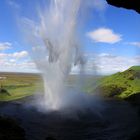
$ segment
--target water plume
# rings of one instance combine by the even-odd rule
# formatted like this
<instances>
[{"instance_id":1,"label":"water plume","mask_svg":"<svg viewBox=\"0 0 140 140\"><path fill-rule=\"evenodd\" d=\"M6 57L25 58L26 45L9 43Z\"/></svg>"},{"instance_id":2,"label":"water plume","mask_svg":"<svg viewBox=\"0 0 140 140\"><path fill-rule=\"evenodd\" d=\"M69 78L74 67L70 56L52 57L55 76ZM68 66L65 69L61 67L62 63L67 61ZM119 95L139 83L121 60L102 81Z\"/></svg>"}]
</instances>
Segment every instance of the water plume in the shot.
<instances>
[{"instance_id":1,"label":"water plume","mask_svg":"<svg viewBox=\"0 0 140 140\"><path fill-rule=\"evenodd\" d=\"M24 23L25 27L28 32L26 36L32 45L32 51L34 60L39 70L41 71L44 82L45 93L42 100L40 101L43 106L48 109L58 109L65 105L67 100L65 99L70 97L72 99L68 94L72 94L67 90L69 90L66 86L66 82L69 75L71 71L72 66L75 65L80 66L78 67L83 68L85 62L82 54L80 44L78 41L79 39L77 35L77 27L79 20L80 22L79 16L78 18L81 9L81 5L83 5L83 0L51 0L48 7L43 9L44 10L39 10L39 21L35 22L26 18L24 19ZM73 98L78 98L74 94ZM66 100L64 104L64 99Z\"/></svg>"}]
</instances>

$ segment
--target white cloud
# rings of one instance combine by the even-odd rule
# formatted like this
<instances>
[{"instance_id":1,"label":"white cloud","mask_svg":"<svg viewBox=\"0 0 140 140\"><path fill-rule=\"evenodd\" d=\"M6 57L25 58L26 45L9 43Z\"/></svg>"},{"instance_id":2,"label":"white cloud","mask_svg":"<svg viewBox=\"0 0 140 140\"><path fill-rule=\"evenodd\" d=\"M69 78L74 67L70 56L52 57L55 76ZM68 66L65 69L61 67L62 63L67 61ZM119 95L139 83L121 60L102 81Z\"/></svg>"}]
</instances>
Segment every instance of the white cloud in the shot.
<instances>
[{"instance_id":1,"label":"white cloud","mask_svg":"<svg viewBox=\"0 0 140 140\"><path fill-rule=\"evenodd\" d=\"M8 42L0 42L0 51L3 51L11 48L12 44Z\"/></svg>"},{"instance_id":2,"label":"white cloud","mask_svg":"<svg viewBox=\"0 0 140 140\"><path fill-rule=\"evenodd\" d=\"M121 71L123 71L134 65L140 65L140 58L139 56L133 57L127 57L114 55L105 53L101 53L96 56L89 58L87 65L87 66L90 71L94 71L94 68L98 73L103 74L109 74Z\"/></svg>"},{"instance_id":3,"label":"white cloud","mask_svg":"<svg viewBox=\"0 0 140 140\"><path fill-rule=\"evenodd\" d=\"M97 55L93 54L87 55L85 55L87 58L87 62L85 66L85 73L90 74L97 74L101 75L112 74L117 72L121 72L131 67L132 66L136 65L140 65L140 56L131 57L119 56L106 53L101 53ZM79 73L79 67L73 67L72 69L72 73Z\"/></svg>"},{"instance_id":4,"label":"white cloud","mask_svg":"<svg viewBox=\"0 0 140 140\"><path fill-rule=\"evenodd\" d=\"M27 51L20 51L22 52L6 53L0 53L0 71L8 71L23 72L37 72L36 66L34 62L32 61L31 60L29 56Z\"/></svg>"},{"instance_id":5,"label":"white cloud","mask_svg":"<svg viewBox=\"0 0 140 140\"><path fill-rule=\"evenodd\" d=\"M27 61L21 62L19 63L18 61L14 62L11 62L7 60L8 61L3 61L2 64L0 60L0 62L1 68L0 66L0 71L6 71L21 72L37 72L36 65L35 66L34 62L25 62Z\"/></svg>"},{"instance_id":6,"label":"white cloud","mask_svg":"<svg viewBox=\"0 0 140 140\"><path fill-rule=\"evenodd\" d=\"M18 51L20 52L8 53L0 53L0 59L8 59L12 60L16 59L27 58L29 55L27 51Z\"/></svg>"},{"instance_id":7,"label":"white cloud","mask_svg":"<svg viewBox=\"0 0 140 140\"><path fill-rule=\"evenodd\" d=\"M18 9L20 8L20 6L17 2L16 0L8 0L7 3L12 7L15 9L15 8Z\"/></svg>"},{"instance_id":8,"label":"white cloud","mask_svg":"<svg viewBox=\"0 0 140 140\"><path fill-rule=\"evenodd\" d=\"M4 53L0 53L0 59L4 59L4 58L8 57L8 54Z\"/></svg>"},{"instance_id":9,"label":"white cloud","mask_svg":"<svg viewBox=\"0 0 140 140\"><path fill-rule=\"evenodd\" d=\"M26 51L22 51L20 52L16 52L12 54L11 55L11 56L16 58L17 59L24 58L28 56L28 52Z\"/></svg>"},{"instance_id":10,"label":"white cloud","mask_svg":"<svg viewBox=\"0 0 140 140\"><path fill-rule=\"evenodd\" d=\"M91 74L99 73L100 74L109 74L125 70L134 65L140 65L140 56L130 57L119 56L106 53L102 53L97 55L95 54L91 54L91 53L89 54L85 54L85 56L87 59L87 64L85 65L85 69L86 73ZM37 69L35 64L29 57L28 53L25 51L20 51L22 52L10 53L0 53L0 71L10 71L27 72L37 72ZM72 73L77 73L79 72L79 68L76 66L74 67L72 67ZM20 59L21 58L23 59Z\"/></svg>"},{"instance_id":11,"label":"white cloud","mask_svg":"<svg viewBox=\"0 0 140 140\"><path fill-rule=\"evenodd\" d=\"M9 59L9 62L14 63L16 62L16 59Z\"/></svg>"},{"instance_id":12,"label":"white cloud","mask_svg":"<svg viewBox=\"0 0 140 140\"><path fill-rule=\"evenodd\" d=\"M130 42L126 44L131 45L135 46L140 47L140 42Z\"/></svg>"},{"instance_id":13,"label":"white cloud","mask_svg":"<svg viewBox=\"0 0 140 140\"><path fill-rule=\"evenodd\" d=\"M99 42L113 44L118 42L122 40L121 35L119 34L114 33L114 31L108 28L99 28L95 30L87 33L87 36L95 42Z\"/></svg>"}]
</instances>

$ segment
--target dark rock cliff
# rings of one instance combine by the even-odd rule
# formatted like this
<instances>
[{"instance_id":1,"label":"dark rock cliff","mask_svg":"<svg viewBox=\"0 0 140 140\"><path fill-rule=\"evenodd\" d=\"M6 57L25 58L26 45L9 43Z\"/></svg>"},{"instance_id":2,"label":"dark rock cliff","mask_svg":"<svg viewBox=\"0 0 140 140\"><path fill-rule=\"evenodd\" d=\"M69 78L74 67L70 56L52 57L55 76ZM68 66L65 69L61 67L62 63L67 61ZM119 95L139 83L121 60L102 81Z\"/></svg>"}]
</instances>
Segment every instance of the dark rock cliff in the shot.
<instances>
[{"instance_id":1,"label":"dark rock cliff","mask_svg":"<svg viewBox=\"0 0 140 140\"><path fill-rule=\"evenodd\" d=\"M140 14L140 0L107 0L107 3L117 7L120 7L128 9L132 9L136 11Z\"/></svg>"}]
</instances>

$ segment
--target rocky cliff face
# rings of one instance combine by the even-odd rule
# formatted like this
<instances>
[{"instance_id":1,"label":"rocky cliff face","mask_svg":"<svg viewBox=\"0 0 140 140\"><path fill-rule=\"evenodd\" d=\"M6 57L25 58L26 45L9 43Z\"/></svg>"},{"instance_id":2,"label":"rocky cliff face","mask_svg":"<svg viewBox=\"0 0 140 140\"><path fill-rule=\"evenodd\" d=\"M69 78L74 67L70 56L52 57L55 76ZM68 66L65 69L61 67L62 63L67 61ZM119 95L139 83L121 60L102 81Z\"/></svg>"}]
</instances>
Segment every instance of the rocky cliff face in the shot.
<instances>
[{"instance_id":1,"label":"rocky cliff face","mask_svg":"<svg viewBox=\"0 0 140 140\"><path fill-rule=\"evenodd\" d=\"M128 9L132 9L139 13L140 15L140 0L107 0L107 3L117 7L122 7Z\"/></svg>"}]
</instances>

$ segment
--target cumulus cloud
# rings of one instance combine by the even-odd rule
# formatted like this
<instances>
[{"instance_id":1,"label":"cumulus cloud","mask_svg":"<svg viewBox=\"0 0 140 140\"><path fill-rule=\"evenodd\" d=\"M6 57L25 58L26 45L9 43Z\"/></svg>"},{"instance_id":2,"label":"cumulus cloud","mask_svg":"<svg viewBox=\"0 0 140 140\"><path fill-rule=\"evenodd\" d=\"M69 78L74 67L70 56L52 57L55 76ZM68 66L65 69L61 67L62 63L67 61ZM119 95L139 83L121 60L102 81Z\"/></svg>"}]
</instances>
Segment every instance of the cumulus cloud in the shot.
<instances>
[{"instance_id":1,"label":"cumulus cloud","mask_svg":"<svg viewBox=\"0 0 140 140\"><path fill-rule=\"evenodd\" d=\"M85 66L85 72L88 74L110 74L125 70L134 65L140 65L140 56L130 57L120 56L114 55L107 53L94 54L90 53L92 54L85 54L85 57L87 57L87 62ZM33 72L38 72L38 71L34 62L26 56L23 50L22 53L17 53L23 55L15 55L15 53L11 54L5 53L0 53L0 71L8 71ZM80 72L79 67L77 66L73 66L72 69L71 73L76 74ZM19 56L25 56L27 57L22 57L22 59L19 59Z\"/></svg>"},{"instance_id":2,"label":"cumulus cloud","mask_svg":"<svg viewBox=\"0 0 140 140\"><path fill-rule=\"evenodd\" d=\"M20 52L8 53L0 53L0 58L12 58L19 59L28 57L28 52L26 51L18 51Z\"/></svg>"},{"instance_id":3,"label":"cumulus cloud","mask_svg":"<svg viewBox=\"0 0 140 140\"><path fill-rule=\"evenodd\" d=\"M1 68L0 71L7 71L22 72L37 72L36 65L35 66L34 62L25 62L27 61L24 62L20 62L20 63L16 61L14 62L13 60L12 62L7 60L2 62L1 61L0 59Z\"/></svg>"},{"instance_id":4,"label":"cumulus cloud","mask_svg":"<svg viewBox=\"0 0 140 140\"><path fill-rule=\"evenodd\" d=\"M4 58L8 57L8 54L4 53L0 53L0 59L4 59Z\"/></svg>"},{"instance_id":5,"label":"cumulus cloud","mask_svg":"<svg viewBox=\"0 0 140 140\"><path fill-rule=\"evenodd\" d=\"M94 54L90 53L91 54L85 54L85 55L87 62L85 66L85 72L88 74L111 74L116 72L123 71L134 65L140 65L140 56L130 57L120 56L114 55L107 53ZM0 71L9 71L32 72L38 72L38 71L35 64L29 57L28 53L25 51L20 51L22 52L8 53L0 53ZM73 66L72 69L71 73L76 74L80 72L79 67L77 66Z\"/></svg>"},{"instance_id":6,"label":"cumulus cloud","mask_svg":"<svg viewBox=\"0 0 140 140\"><path fill-rule=\"evenodd\" d=\"M133 57L131 57L119 56L106 53L101 53L96 56L90 57L88 61L88 69L91 71L93 71L95 68L99 74L111 74L117 72L123 71L134 65L140 65L140 58L139 56Z\"/></svg>"},{"instance_id":7,"label":"cumulus cloud","mask_svg":"<svg viewBox=\"0 0 140 140\"><path fill-rule=\"evenodd\" d=\"M114 33L114 31L108 28L99 28L93 31L88 32L86 35L95 42L107 43L112 44L116 43L122 40L121 35L119 34Z\"/></svg>"},{"instance_id":8,"label":"cumulus cloud","mask_svg":"<svg viewBox=\"0 0 140 140\"><path fill-rule=\"evenodd\" d=\"M8 42L0 42L0 51L3 51L11 48L12 46L12 44Z\"/></svg>"},{"instance_id":9,"label":"cumulus cloud","mask_svg":"<svg viewBox=\"0 0 140 140\"><path fill-rule=\"evenodd\" d=\"M105 75L112 74L117 72L121 72L131 67L132 66L136 65L140 65L140 56L130 57L115 55L114 55L107 53L102 53L98 54L85 54L85 57L87 57L87 62L85 66L85 73L90 74L94 74ZM79 68L77 67L73 67L72 69L72 73L76 74L79 73Z\"/></svg>"},{"instance_id":10,"label":"cumulus cloud","mask_svg":"<svg viewBox=\"0 0 140 140\"><path fill-rule=\"evenodd\" d=\"M32 62L29 56L27 51L19 51L21 52L7 53L0 53L0 71L8 71L23 72L37 72L36 66L33 61Z\"/></svg>"},{"instance_id":11,"label":"cumulus cloud","mask_svg":"<svg viewBox=\"0 0 140 140\"><path fill-rule=\"evenodd\" d=\"M22 51L20 52L16 52L10 55L13 57L18 58L16 59L24 58L28 56L28 52L26 51Z\"/></svg>"}]
</instances>

